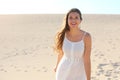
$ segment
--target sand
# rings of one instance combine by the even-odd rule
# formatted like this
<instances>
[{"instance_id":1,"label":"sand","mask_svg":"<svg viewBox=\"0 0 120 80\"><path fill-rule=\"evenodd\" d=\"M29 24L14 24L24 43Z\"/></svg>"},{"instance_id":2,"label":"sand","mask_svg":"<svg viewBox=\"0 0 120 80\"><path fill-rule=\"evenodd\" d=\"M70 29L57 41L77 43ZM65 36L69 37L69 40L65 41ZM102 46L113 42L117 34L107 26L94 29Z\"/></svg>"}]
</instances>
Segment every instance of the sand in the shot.
<instances>
[{"instance_id":1,"label":"sand","mask_svg":"<svg viewBox=\"0 0 120 80\"><path fill-rule=\"evenodd\" d=\"M57 54L55 54L52 48L52 46L54 42L54 38L55 34L60 27L62 23L64 15L65 14L25 14L27 15L21 14L17 14L15 15L0 15L0 80L55 80L55 73L53 70L57 60ZM120 75L120 51L119 53L120 47L120 35L119 37L120 31L120 15L90 14L84 14L82 23L80 27L84 30L90 33L92 37L92 48L91 57L92 67L91 80L119 80L120 78L119 73Z\"/></svg>"}]
</instances>

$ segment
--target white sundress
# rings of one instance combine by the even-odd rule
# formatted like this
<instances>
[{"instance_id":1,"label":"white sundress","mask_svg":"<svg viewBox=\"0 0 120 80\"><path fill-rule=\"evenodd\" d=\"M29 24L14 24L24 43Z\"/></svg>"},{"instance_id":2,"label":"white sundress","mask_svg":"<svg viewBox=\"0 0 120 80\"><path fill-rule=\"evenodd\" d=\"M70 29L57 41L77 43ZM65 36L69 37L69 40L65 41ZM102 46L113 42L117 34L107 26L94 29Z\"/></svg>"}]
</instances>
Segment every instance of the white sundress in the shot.
<instances>
[{"instance_id":1,"label":"white sundress","mask_svg":"<svg viewBox=\"0 0 120 80\"><path fill-rule=\"evenodd\" d=\"M77 42L73 42L67 39L65 35L65 37L63 43L63 47L62 47L64 55L63 56L59 64L58 65L56 73L56 80L87 80L85 71L83 58L84 50L84 40L83 40L86 33L85 31L84 34L82 38L83 39Z\"/></svg>"}]
</instances>

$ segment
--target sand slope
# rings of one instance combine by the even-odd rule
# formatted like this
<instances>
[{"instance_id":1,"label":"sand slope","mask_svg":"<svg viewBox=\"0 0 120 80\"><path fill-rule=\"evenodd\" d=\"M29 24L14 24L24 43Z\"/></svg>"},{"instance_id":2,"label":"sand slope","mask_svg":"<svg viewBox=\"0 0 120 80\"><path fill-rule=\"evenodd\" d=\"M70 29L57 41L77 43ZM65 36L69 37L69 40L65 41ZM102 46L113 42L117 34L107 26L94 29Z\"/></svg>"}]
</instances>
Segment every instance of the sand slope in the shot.
<instances>
[{"instance_id":1,"label":"sand slope","mask_svg":"<svg viewBox=\"0 0 120 80\"><path fill-rule=\"evenodd\" d=\"M52 47L56 31L59 29L63 19L64 15L62 14L36 14L32 15L28 14L30 15L0 15L0 80L55 80L55 74L53 70L54 67L56 63L57 55L53 53ZM81 29L82 29L89 32L92 36L92 50L91 54L92 68L92 80L119 80L120 78L119 73L120 75L120 51L119 53L120 47L120 35L119 37L120 31L120 15L108 15L84 14L83 16L83 20L81 25Z\"/></svg>"}]
</instances>

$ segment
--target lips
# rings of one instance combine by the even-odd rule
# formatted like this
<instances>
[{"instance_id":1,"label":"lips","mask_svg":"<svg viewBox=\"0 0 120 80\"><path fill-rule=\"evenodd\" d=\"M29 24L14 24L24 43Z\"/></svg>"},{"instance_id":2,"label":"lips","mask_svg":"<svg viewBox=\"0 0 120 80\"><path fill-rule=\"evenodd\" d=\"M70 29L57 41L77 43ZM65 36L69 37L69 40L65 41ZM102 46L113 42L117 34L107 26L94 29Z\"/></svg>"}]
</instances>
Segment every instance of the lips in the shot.
<instances>
[{"instance_id":1,"label":"lips","mask_svg":"<svg viewBox=\"0 0 120 80\"><path fill-rule=\"evenodd\" d=\"M71 25L76 25L76 23L71 23Z\"/></svg>"}]
</instances>

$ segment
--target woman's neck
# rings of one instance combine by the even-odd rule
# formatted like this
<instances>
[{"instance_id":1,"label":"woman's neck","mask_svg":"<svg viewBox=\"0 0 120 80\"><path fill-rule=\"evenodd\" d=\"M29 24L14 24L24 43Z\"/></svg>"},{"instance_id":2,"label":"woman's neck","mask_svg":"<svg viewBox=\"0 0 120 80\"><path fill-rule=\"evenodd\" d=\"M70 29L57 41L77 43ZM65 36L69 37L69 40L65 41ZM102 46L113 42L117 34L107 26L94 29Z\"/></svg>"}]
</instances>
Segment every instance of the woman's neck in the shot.
<instances>
[{"instance_id":1,"label":"woman's neck","mask_svg":"<svg viewBox=\"0 0 120 80\"><path fill-rule=\"evenodd\" d=\"M69 32L70 35L72 36L76 36L80 34L81 32L82 31L78 28L76 29L71 29Z\"/></svg>"}]
</instances>

